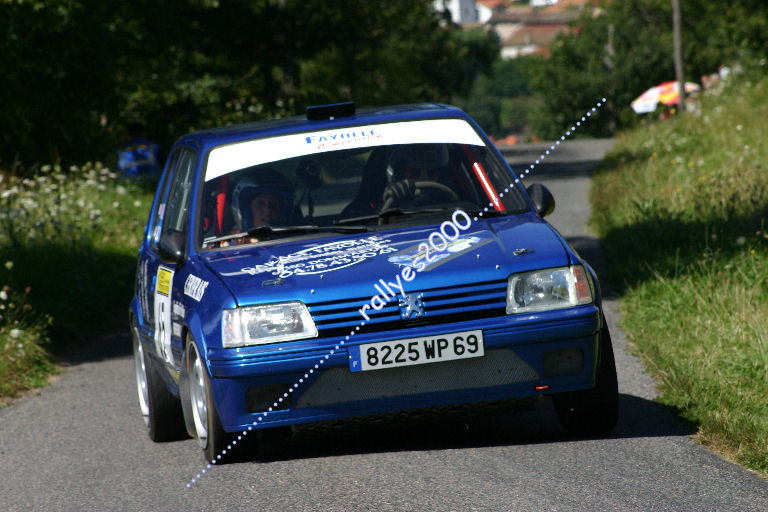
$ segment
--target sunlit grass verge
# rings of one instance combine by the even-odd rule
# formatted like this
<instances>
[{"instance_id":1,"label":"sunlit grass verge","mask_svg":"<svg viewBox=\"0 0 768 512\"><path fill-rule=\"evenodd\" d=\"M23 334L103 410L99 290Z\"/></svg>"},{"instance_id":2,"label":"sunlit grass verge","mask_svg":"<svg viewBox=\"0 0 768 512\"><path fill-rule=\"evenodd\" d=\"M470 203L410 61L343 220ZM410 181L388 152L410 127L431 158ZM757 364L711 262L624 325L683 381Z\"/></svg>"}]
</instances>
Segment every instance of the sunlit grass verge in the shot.
<instances>
[{"instance_id":1,"label":"sunlit grass verge","mask_svg":"<svg viewBox=\"0 0 768 512\"><path fill-rule=\"evenodd\" d=\"M0 405L21 391L44 385L49 374L56 371L53 362L60 353L76 350L99 336L125 323L127 307L132 291L137 251L151 200L151 187L123 180L99 163L64 170L54 165L27 171L26 179L17 168L14 174L0 174L0 265L0 315Z\"/></svg>"},{"instance_id":2,"label":"sunlit grass verge","mask_svg":"<svg viewBox=\"0 0 768 512\"><path fill-rule=\"evenodd\" d=\"M768 477L768 234L768 100L768 79L755 83L736 83L720 93L702 97L700 112L669 121L653 123L622 135L596 174L592 188L593 226L602 237L609 278L621 291L622 324L635 348L659 383L660 401L678 408L682 415L699 426L697 438L711 449Z\"/></svg>"},{"instance_id":3,"label":"sunlit grass verge","mask_svg":"<svg viewBox=\"0 0 768 512\"><path fill-rule=\"evenodd\" d=\"M44 385L49 375L56 372L56 367L52 364L44 347L47 341L46 330L49 319L34 312L30 305L26 303L24 295L17 293L10 286L6 285L0 289L0 407L6 405L7 398L15 396L19 391ZM13 266L13 262L7 261L3 270L10 270Z\"/></svg>"}]
</instances>

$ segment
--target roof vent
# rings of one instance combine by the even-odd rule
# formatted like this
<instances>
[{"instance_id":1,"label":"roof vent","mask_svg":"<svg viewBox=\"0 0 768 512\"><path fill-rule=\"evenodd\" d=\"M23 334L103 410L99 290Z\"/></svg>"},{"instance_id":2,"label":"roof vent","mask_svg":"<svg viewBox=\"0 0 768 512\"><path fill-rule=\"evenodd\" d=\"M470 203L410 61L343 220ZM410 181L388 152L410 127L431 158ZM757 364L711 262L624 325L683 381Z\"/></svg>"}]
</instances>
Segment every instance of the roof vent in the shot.
<instances>
[{"instance_id":1,"label":"roof vent","mask_svg":"<svg viewBox=\"0 0 768 512\"><path fill-rule=\"evenodd\" d=\"M354 102L343 102L334 104L314 106L307 107L306 112L307 120L311 121L326 120L332 120L336 118L347 117L353 116L357 110Z\"/></svg>"}]
</instances>

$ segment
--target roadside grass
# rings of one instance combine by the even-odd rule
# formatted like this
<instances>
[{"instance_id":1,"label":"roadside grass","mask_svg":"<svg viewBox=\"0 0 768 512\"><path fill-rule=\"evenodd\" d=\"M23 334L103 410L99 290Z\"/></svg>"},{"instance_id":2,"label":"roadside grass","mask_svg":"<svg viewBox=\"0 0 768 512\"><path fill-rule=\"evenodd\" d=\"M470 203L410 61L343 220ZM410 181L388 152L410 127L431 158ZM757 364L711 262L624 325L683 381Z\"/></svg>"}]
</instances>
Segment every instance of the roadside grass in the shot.
<instances>
[{"instance_id":1,"label":"roadside grass","mask_svg":"<svg viewBox=\"0 0 768 512\"><path fill-rule=\"evenodd\" d=\"M25 300L25 296L13 290L9 285L5 285L0 292L0 407L6 405L6 399L14 396L20 390L44 386L49 375L57 371L43 348L48 339L45 330L49 322L48 317L36 314Z\"/></svg>"},{"instance_id":2,"label":"roadside grass","mask_svg":"<svg viewBox=\"0 0 768 512\"><path fill-rule=\"evenodd\" d=\"M137 251L152 197L149 187L123 180L100 164L88 164L63 171L59 166L47 166L25 172L30 177L20 177L20 170L0 177L0 289L0 330L0 408L21 391L45 385L50 374L58 372L55 363L62 354L70 353L126 322L128 304L132 293Z\"/></svg>"},{"instance_id":3,"label":"roadside grass","mask_svg":"<svg viewBox=\"0 0 768 512\"><path fill-rule=\"evenodd\" d=\"M745 81L728 85L723 91L701 97L699 112L662 122L657 121L623 134L595 174L591 192L593 215L590 223L602 238L608 278L621 292L622 324L635 348L658 383L661 401L679 409L684 417L698 425L698 440L718 453L753 470L768 478L768 232L768 78L752 83Z\"/></svg>"}]
</instances>

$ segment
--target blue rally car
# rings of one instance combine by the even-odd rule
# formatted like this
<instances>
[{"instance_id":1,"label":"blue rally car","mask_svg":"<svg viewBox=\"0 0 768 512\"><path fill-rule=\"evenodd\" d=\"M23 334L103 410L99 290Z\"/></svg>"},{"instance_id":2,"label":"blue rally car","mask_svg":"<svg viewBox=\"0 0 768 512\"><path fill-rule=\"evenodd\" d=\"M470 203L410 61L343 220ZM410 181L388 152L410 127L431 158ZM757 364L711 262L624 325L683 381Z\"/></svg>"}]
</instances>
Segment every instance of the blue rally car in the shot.
<instances>
[{"instance_id":1,"label":"blue rally car","mask_svg":"<svg viewBox=\"0 0 768 512\"><path fill-rule=\"evenodd\" d=\"M597 435L608 432L617 422L618 396L613 350L601 307L599 285L593 270L542 217L554 209L554 198L538 183L524 188L480 127L460 109L444 105L424 104L356 110L352 103L310 107L303 116L209 130L182 136L172 148L152 206L139 255L135 293L129 309L140 408L152 440L172 439L185 432L198 439L207 460L217 460L232 442L252 430L411 409L551 395L563 428L572 435Z\"/></svg>"}]
</instances>

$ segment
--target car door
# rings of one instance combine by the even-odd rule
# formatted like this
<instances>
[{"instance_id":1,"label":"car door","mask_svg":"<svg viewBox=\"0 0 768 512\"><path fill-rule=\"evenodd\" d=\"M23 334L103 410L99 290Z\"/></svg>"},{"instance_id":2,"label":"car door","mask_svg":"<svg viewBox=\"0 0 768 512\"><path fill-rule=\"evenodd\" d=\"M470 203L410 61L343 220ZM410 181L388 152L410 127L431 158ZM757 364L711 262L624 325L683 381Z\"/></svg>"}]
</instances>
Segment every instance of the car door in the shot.
<instances>
[{"instance_id":1,"label":"car door","mask_svg":"<svg viewBox=\"0 0 768 512\"><path fill-rule=\"evenodd\" d=\"M197 159L197 154L192 148L183 147L176 150L172 157L170 167L155 205L148 243L148 250L143 251L143 258L139 263L139 273L144 275L144 280L150 285L145 287L144 305L143 309L149 336L153 342L156 355L172 368L177 369L181 359L180 346L174 350L173 343L174 331L179 331L174 326L173 311L174 285L178 268L183 263L186 252L185 246L190 202Z\"/></svg>"}]
</instances>

